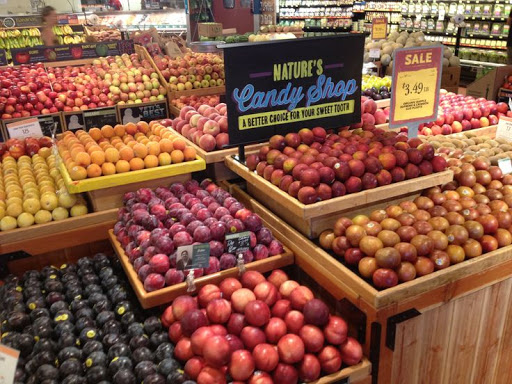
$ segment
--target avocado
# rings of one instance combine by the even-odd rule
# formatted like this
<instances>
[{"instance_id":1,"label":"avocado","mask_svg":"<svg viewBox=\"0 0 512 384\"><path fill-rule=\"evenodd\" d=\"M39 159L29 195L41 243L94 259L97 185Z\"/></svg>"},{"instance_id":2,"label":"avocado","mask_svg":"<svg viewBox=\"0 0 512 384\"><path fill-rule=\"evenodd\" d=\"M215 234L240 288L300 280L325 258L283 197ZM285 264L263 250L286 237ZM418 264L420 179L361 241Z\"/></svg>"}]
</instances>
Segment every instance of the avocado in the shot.
<instances>
[{"instance_id":1,"label":"avocado","mask_svg":"<svg viewBox=\"0 0 512 384\"><path fill-rule=\"evenodd\" d=\"M130 370L124 369L120 369L122 370L117 371L113 377L113 383L116 384L136 384L136 378L132 371Z\"/></svg>"},{"instance_id":2,"label":"avocado","mask_svg":"<svg viewBox=\"0 0 512 384\"><path fill-rule=\"evenodd\" d=\"M157 372L155 364L151 361L140 361L135 367L134 371L138 381L139 382L145 381L146 377L150 375L154 374Z\"/></svg>"},{"instance_id":3,"label":"avocado","mask_svg":"<svg viewBox=\"0 0 512 384\"><path fill-rule=\"evenodd\" d=\"M160 362L166 359L172 358L173 357L174 347L170 342L164 342L157 347L155 351L155 357L156 361Z\"/></svg>"},{"instance_id":4,"label":"avocado","mask_svg":"<svg viewBox=\"0 0 512 384\"><path fill-rule=\"evenodd\" d=\"M152 316L147 318L144 322L144 329L146 333L150 335L155 332L160 331L163 329L161 322L159 318L155 316Z\"/></svg>"}]
</instances>

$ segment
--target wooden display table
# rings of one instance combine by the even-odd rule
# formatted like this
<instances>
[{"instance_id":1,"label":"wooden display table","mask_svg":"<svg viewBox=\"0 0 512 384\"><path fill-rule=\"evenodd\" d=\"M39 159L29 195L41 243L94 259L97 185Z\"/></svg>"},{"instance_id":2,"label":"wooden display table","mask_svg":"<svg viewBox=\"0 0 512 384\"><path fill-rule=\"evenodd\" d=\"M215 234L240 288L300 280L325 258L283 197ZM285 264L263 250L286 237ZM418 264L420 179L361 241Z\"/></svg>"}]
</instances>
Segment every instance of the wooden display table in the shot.
<instances>
[{"instance_id":1,"label":"wooden display table","mask_svg":"<svg viewBox=\"0 0 512 384\"><path fill-rule=\"evenodd\" d=\"M314 243L302 236L276 216L272 215L268 219L269 228L284 235L295 255L296 264L322 285L326 290L343 303L349 302L363 313L366 320L362 322L361 329L364 336L364 350L372 363L373 384L406 384L427 383L458 384L509 383L512 368L512 304L510 298L512 287L512 246L507 247L383 291L377 290ZM250 199L257 213L258 204L237 186L231 186L232 194L243 203Z\"/></svg>"},{"instance_id":2,"label":"wooden display table","mask_svg":"<svg viewBox=\"0 0 512 384\"><path fill-rule=\"evenodd\" d=\"M265 205L309 238L317 238L321 232L332 227L337 218L342 215L346 216L351 214L364 213L365 208L377 209L376 204L388 205L397 200L401 200L424 189L449 182L453 180L453 171L445 171L372 189L359 192L308 205L304 205L298 200L255 173L250 171L247 167L231 157L226 157L225 162L228 168L247 181L248 190L251 195L256 196Z\"/></svg>"}]
</instances>

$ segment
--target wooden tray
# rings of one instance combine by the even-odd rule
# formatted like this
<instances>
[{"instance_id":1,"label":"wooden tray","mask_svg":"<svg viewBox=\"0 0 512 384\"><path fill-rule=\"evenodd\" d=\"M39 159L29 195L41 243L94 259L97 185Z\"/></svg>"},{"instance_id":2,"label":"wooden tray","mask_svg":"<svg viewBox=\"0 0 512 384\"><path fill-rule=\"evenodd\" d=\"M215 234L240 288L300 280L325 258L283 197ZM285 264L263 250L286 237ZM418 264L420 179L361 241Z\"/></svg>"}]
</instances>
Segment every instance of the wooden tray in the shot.
<instances>
[{"instance_id":1,"label":"wooden tray","mask_svg":"<svg viewBox=\"0 0 512 384\"><path fill-rule=\"evenodd\" d=\"M362 384L371 383L371 364L369 360L365 357L363 357L362 361L356 365L347 367L335 373L322 377L317 380L310 383L311 384L347 383L356 384Z\"/></svg>"},{"instance_id":2,"label":"wooden tray","mask_svg":"<svg viewBox=\"0 0 512 384\"><path fill-rule=\"evenodd\" d=\"M124 270L138 298L141 305L145 309L168 303L175 299L177 296L187 294L187 286L186 282L181 283L152 292L146 292L133 267L120 244L113 233L113 230L109 230L109 236L113 247L120 260ZM284 245L284 253L246 264L246 270L255 270L263 273L292 264L294 260L293 253ZM217 284L228 277L237 277L240 271L235 267L195 279L196 290L207 284ZM262 217L263 222L265 223L264 217Z\"/></svg>"},{"instance_id":3,"label":"wooden tray","mask_svg":"<svg viewBox=\"0 0 512 384\"><path fill-rule=\"evenodd\" d=\"M83 216L73 217L63 220L46 223L23 228L19 228L4 232L0 232L0 254L4 254L19 251L24 251L32 255L35 255L106 239L108 238L108 229L112 227L117 219L117 209L110 209L105 211L97 213L90 213Z\"/></svg>"},{"instance_id":4,"label":"wooden tray","mask_svg":"<svg viewBox=\"0 0 512 384\"><path fill-rule=\"evenodd\" d=\"M204 160L197 155L196 160L152 168L105 176L101 176L96 178L89 178L77 181L72 180L63 162L60 160L59 169L69 193L78 193L114 187L122 185L138 183L144 181L179 175L204 170L206 167Z\"/></svg>"},{"instance_id":5,"label":"wooden tray","mask_svg":"<svg viewBox=\"0 0 512 384\"><path fill-rule=\"evenodd\" d=\"M265 205L305 235L311 238L317 238L323 230L331 228L335 221L342 215L346 216L354 212L361 212L362 208L381 203L389 204L395 199L403 200L412 194L430 187L446 183L453 180L453 172L449 170L373 189L347 195L309 205L305 205L285 192L281 190L254 172L250 172L247 167L231 157L226 157L225 162L228 168L246 180L249 193L257 198Z\"/></svg>"},{"instance_id":6,"label":"wooden tray","mask_svg":"<svg viewBox=\"0 0 512 384\"><path fill-rule=\"evenodd\" d=\"M390 98L387 99L377 100L376 101L377 107L382 109L388 107L390 107Z\"/></svg>"},{"instance_id":7,"label":"wooden tray","mask_svg":"<svg viewBox=\"0 0 512 384\"><path fill-rule=\"evenodd\" d=\"M217 95L221 95L225 94L225 86L216 86L212 87L193 89L189 90L177 91L170 91L170 87L168 95L169 96L169 100L173 100L182 96L194 96Z\"/></svg>"}]
</instances>

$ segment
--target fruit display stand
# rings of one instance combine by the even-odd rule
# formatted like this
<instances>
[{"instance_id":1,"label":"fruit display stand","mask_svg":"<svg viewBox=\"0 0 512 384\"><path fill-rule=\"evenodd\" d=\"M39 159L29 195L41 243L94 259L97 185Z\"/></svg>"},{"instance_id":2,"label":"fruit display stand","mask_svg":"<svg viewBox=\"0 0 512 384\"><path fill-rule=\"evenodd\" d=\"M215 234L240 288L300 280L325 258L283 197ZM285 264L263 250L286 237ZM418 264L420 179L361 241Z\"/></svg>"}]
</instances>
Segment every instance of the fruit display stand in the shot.
<instances>
[{"instance_id":1,"label":"fruit display stand","mask_svg":"<svg viewBox=\"0 0 512 384\"><path fill-rule=\"evenodd\" d=\"M149 61L155 70L158 75L160 83L169 90L169 86L167 81L166 80L163 76L161 72L156 65L153 59L145 47L137 44L134 45L135 49L135 53L136 53L140 56Z\"/></svg>"},{"instance_id":2,"label":"fruit display stand","mask_svg":"<svg viewBox=\"0 0 512 384\"><path fill-rule=\"evenodd\" d=\"M387 384L412 384L425 382L466 383L508 383L512 345L509 339L512 334L512 306L510 302L510 291L512 287L512 246L507 247L383 291L379 291L314 243L302 236L273 214L268 219L268 227L274 232L285 236L295 256L295 263L317 281L339 301L347 301L364 313L365 321L361 324L365 336L364 351L372 363L372 383ZM232 194L243 203L255 200L236 186L231 186ZM253 203L253 211L259 214L258 207L259 203Z\"/></svg>"},{"instance_id":3,"label":"fruit display stand","mask_svg":"<svg viewBox=\"0 0 512 384\"><path fill-rule=\"evenodd\" d=\"M391 99L387 98L389 99L386 99L376 100L377 107L379 108L383 108L390 107L390 101Z\"/></svg>"},{"instance_id":4,"label":"fruit display stand","mask_svg":"<svg viewBox=\"0 0 512 384\"><path fill-rule=\"evenodd\" d=\"M415 193L424 189L449 182L453 179L453 171L445 171L372 189L334 198L308 205L302 203L255 173L232 157L226 157L225 162L228 168L247 181L248 193L255 196L274 212L309 238L317 238L323 230L331 228L336 219L341 215L347 216L353 213L361 213L366 209L375 209L376 204L387 205L396 200L403 200Z\"/></svg>"},{"instance_id":5,"label":"fruit display stand","mask_svg":"<svg viewBox=\"0 0 512 384\"><path fill-rule=\"evenodd\" d=\"M210 87L194 89L179 91L170 91L168 94L170 100L178 98L182 96L194 96L217 95L225 95L225 86L213 86L215 87Z\"/></svg>"},{"instance_id":6,"label":"fruit display stand","mask_svg":"<svg viewBox=\"0 0 512 384\"><path fill-rule=\"evenodd\" d=\"M201 171L206 168L204 160L197 155L196 160L175 164L117 174L95 178L73 181L70 176L63 162L60 162L59 168L67 188L70 193L76 193L87 192L93 208L96 212L115 207L119 207L122 202L122 197L124 193L133 190L133 185L135 182L139 188L149 188L189 180L192 172Z\"/></svg>"}]
</instances>

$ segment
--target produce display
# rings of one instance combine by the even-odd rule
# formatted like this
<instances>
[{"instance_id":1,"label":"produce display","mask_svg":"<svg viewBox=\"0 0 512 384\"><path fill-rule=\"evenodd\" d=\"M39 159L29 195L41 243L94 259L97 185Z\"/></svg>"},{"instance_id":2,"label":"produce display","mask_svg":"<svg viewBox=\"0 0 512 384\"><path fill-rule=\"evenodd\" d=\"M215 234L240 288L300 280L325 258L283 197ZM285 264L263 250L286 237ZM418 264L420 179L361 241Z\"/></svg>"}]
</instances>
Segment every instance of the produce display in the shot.
<instances>
[{"instance_id":1,"label":"produce display","mask_svg":"<svg viewBox=\"0 0 512 384\"><path fill-rule=\"evenodd\" d=\"M119 29L110 27L102 26L87 26L85 29L87 35L92 37L96 42L105 41L109 41L122 40L121 32Z\"/></svg>"},{"instance_id":2,"label":"produce display","mask_svg":"<svg viewBox=\"0 0 512 384\"><path fill-rule=\"evenodd\" d=\"M0 166L0 231L6 231L11 229L28 227L34 224L41 224L87 214L88 210L87 205L81 196L69 194L64 186L64 182L56 165L56 159L51 150L52 142L47 136L38 139L28 138L24 140L16 139L10 139L4 143L0 143L0 155L2 159Z\"/></svg>"},{"instance_id":3,"label":"produce display","mask_svg":"<svg viewBox=\"0 0 512 384\"><path fill-rule=\"evenodd\" d=\"M80 130L75 133L71 131L64 132L61 139L56 143L60 155L72 180L79 180L122 173L196 160L196 152L194 148L187 146L185 141L169 131L163 126L155 122L148 123L141 121L136 124L130 123L123 125L118 124L114 127L106 125L101 128L92 128L87 132Z\"/></svg>"},{"instance_id":4,"label":"produce display","mask_svg":"<svg viewBox=\"0 0 512 384\"><path fill-rule=\"evenodd\" d=\"M171 100L171 105L176 106L179 110L186 106L191 106L197 110L201 105L205 104L214 107L220 103L220 99L219 95L208 95L204 96L182 96L178 98Z\"/></svg>"},{"instance_id":5,"label":"produce display","mask_svg":"<svg viewBox=\"0 0 512 384\"><path fill-rule=\"evenodd\" d=\"M327 135L325 129L317 127L311 130L305 128L296 133L289 133L285 136L277 135L270 138L269 145L262 147L258 153L247 156L246 163L248 168L304 204L309 204L382 186L427 175L445 170L446 162L444 158L435 155L433 147L427 143L418 147L414 139L407 141L407 137L402 134L375 129L374 131L342 131L338 134Z\"/></svg>"},{"instance_id":6,"label":"produce display","mask_svg":"<svg viewBox=\"0 0 512 384\"><path fill-rule=\"evenodd\" d=\"M144 283L144 289L148 292L154 291L183 282L190 270L176 270L176 251L178 247L198 243L209 243L210 247L209 267L204 269L194 269L194 276L199 277L235 267L237 263L237 255L229 254L225 241L225 234L250 231L250 249L242 253L244 264L283 253L283 247L273 236L270 230L263 225L260 217L246 208L228 193L207 179L200 184L194 180L184 183L174 183L169 188L161 187L153 191L147 188L125 194L123 199L124 207L119 210L117 223L114 228L114 233L123 247L139 278Z\"/></svg>"},{"instance_id":7,"label":"produce display","mask_svg":"<svg viewBox=\"0 0 512 384\"><path fill-rule=\"evenodd\" d=\"M224 63L222 58L216 54L208 53L196 53L192 52L172 60L169 56L155 56L154 59L155 64L169 84L171 91L178 91L219 86L224 85Z\"/></svg>"},{"instance_id":8,"label":"produce display","mask_svg":"<svg viewBox=\"0 0 512 384\"><path fill-rule=\"evenodd\" d=\"M502 85L502 88L508 89L512 89L512 76L507 76L504 81Z\"/></svg>"},{"instance_id":9,"label":"produce display","mask_svg":"<svg viewBox=\"0 0 512 384\"><path fill-rule=\"evenodd\" d=\"M446 155L449 158L454 158L458 159L465 156L482 156L488 158L493 165L497 165L499 159L512 157L512 143L508 140L504 138L497 138L486 135L477 136L470 131L459 133L448 136L425 136L425 140L429 142L435 149L438 153ZM453 160L448 160L449 165Z\"/></svg>"},{"instance_id":10,"label":"produce display","mask_svg":"<svg viewBox=\"0 0 512 384\"><path fill-rule=\"evenodd\" d=\"M330 314L330 308L321 300L316 298L310 289L289 278L283 270L275 270L266 278L257 271L247 271L239 279L227 278L218 285L209 284L201 288L196 299L190 296L178 296L161 316L162 325L169 328L169 337L175 344L174 357L185 365L185 373L198 383L226 383L226 372L235 382L260 382L281 384L288 383L311 382L324 375L335 373L344 365L355 365L362 360L362 348L358 341L348 335L348 325L343 318Z\"/></svg>"},{"instance_id":11,"label":"produce display","mask_svg":"<svg viewBox=\"0 0 512 384\"><path fill-rule=\"evenodd\" d=\"M15 375L15 383L49 383L76 384L99 383L125 384L146 383L191 383L187 375L182 372L182 366L175 358L174 348L158 317L152 315L140 307L118 267L102 254L98 254L91 258L80 258L76 264L62 265L58 267L45 267L40 271L31 270L24 273L22 277L8 276L0 290L0 311L2 343L21 352Z\"/></svg>"},{"instance_id":12,"label":"produce display","mask_svg":"<svg viewBox=\"0 0 512 384\"><path fill-rule=\"evenodd\" d=\"M412 201L404 201L399 204L373 211L369 216L359 215L351 219L346 217L339 218L332 229L322 233L319 240L322 247L333 252L337 259L341 260L378 288L385 289L437 271L512 244L512 212L509 207L512 203L512 175L503 175L500 168L492 165L487 158L465 155L459 159L449 159L450 168L455 171L455 180L442 188L434 187ZM421 139L411 139L422 148L429 144L421 144Z\"/></svg>"},{"instance_id":13,"label":"produce display","mask_svg":"<svg viewBox=\"0 0 512 384\"><path fill-rule=\"evenodd\" d=\"M450 92L446 93L442 93L440 99L440 108L437 120L429 123L420 125L420 129L419 133L426 136L433 135L446 135L498 124L499 116L510 115L509 106L504 102L496 103L495 101L482 98L475 99L474 97L460 95Z\"/></svg>"},{"instance_id":14,"label":"produce display","mask_svg":"<svg viewBox=\"0 0 512 384\"><path fill-rule=\"evenodd\" d=\"M176 131L193 142L205 151L209 152L217 149L221 149L229 143L227 112L226 103L220 103L213 107L207 104L202 104L196 109L190 106L183 107L180 111L180 115L173 120L167 119L160 122L165 126L171 126Z\"/></svg>"},{"instance_id":15,"label":"produce display","mask_svg":"<svg viewBox=\"0 0 512 384\"><path fill-rule=\"evenodd\" d=\"M390 92L391 90L391 77L387 76L383 77L372 75L364 75L362 81L362 85L363 95L371 98L374 100L389 99L391 96Z\"/></svg>"},{"instance_id":16,"label":"produce display","mask_svg":"<svg viewBox=\"0 0 512 384\"><path fill-rule=\"evenodd\" d=\"M91 65L59 67L49 67L45 69L44 64L24 65L17 67L4 67L0 77L0 113L2 119L8 119L60 112L78 111L119 104L130 104L161 100L165 99L167 90L159 83L158 75L149 61L142 59L136 54L129 55L125 54L121 56L94 59Z\"/></svg>"}]
</instances>

